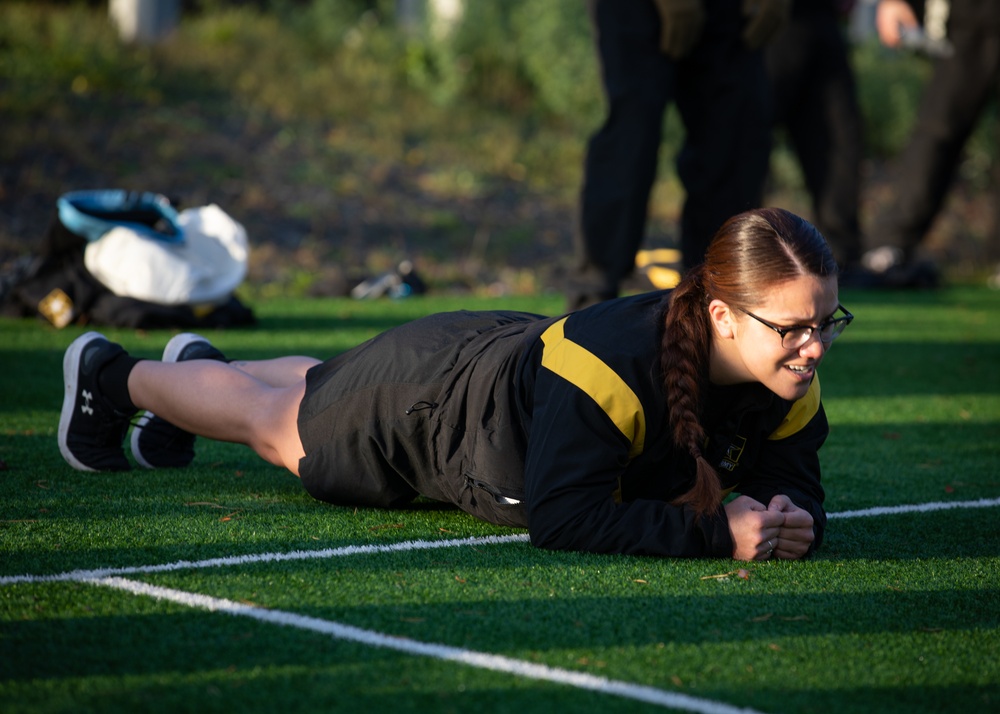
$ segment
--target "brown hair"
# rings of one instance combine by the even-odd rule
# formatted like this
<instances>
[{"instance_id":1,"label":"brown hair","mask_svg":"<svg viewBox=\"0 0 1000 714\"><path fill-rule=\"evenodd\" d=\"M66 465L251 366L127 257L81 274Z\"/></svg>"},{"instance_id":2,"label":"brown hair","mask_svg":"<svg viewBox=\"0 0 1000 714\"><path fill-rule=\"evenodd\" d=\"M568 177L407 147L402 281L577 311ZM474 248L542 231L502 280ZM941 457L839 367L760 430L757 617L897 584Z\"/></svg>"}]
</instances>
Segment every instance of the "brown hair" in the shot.
<instances>
[{"instance_id":1,"label":"brown hair","mask_svg":"<svg viewBox=\"0 0 1000 714\"><path fill-rule=\"evenodd\" d=\"M721 504L722 492L718 475L701 453L706 436L700 421L702 388L707 379L712 333L708 312L709 301L717 299L734 306L759 304L770 288L803 275L824 277L837 275L837 264L823 236L807 221L783 209L762 208L733 216L719 229L708 248L704 262L690 270L671 293L664 320L665 329L661 349L661 363L674 443L688 451L696 465L695 485L675 501L676 505L688 505L701 514L713 513Z\"/></svg>"}]
</instances>

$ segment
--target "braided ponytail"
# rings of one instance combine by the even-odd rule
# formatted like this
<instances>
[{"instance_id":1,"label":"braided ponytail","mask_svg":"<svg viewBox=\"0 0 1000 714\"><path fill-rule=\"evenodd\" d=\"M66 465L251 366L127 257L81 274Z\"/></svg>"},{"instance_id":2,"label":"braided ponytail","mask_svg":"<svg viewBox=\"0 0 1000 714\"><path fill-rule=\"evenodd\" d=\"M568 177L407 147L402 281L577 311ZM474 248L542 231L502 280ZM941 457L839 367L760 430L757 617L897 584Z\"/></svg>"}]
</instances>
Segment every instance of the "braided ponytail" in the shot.
<instances>
[{"instance_id":1,"label":"braided ponytail","mask_svg":"<svg viewBox=\"0 0 1000 714\"><path fill-rule=\"evenodd\" d=\"M664 330L660 357L672 436L675 444L688 452L695 463L696 477L693 487L675 501L675 505L687 505L702 515L710 514L720 507L723 495L718 475L701 453L707 436L700 421L702 388L707 382L713 335L708 308L710 302L716 299L732 306L752 306L760 303L774 287L802 275L829 277L837 275L837 265L823 236L807 221L783 209L761 208L739 214L726 221L716 234L707 250L704 263L690 270L671 294L669 306L663 318Z\"/></svg>"},{"instance_id":2,"label":"braided ponytail","mask_svg":"<svg viewBox=\"0 0 1000 714\"><path fill-rule=\"evenodd\" d=\"M708 317L707 298L702 279L704 266L699 266L688 273L671 294L670 304L665 317L665 329L661 354L661 363L673 440L690 454L696 465L696 479L693 487L675 501L675 505L689 505L699 513L705 515L716 510L722 501L722 490L718 475L701 453L706 436L700 420L700 394L706 380L709 360L711 333Z\"/></svg>"}]
</instances>

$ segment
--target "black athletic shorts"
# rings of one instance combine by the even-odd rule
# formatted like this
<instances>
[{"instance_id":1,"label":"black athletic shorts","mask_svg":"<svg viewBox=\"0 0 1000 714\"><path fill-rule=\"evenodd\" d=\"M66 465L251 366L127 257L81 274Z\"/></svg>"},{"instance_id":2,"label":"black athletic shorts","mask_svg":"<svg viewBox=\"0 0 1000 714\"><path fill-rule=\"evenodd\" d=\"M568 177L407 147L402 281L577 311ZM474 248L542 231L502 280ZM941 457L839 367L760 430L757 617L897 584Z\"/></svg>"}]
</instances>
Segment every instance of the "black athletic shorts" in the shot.
<instances>
[{"instance_id":1,"label":"black athletic shorts","mask_svg":"<svg viewBox=\"0 0 1000 714\"><path fill-rule=\"evenodd\" d=\"M506 503L523 495L523 436L517 427L513 395L513 371L524 344L526 328L541 322L541 316L524 313L500 311L444 313L422 318L390 330L349 351L308 370L306 392L299 409L298 427L305 453L298 466L302 483L313 498L340 505L399 508L419 495L454 504L486 520L507 525L524 525L523 509ZM477 479L479 471L501 475Z\"/></svg>"}]
</instances>

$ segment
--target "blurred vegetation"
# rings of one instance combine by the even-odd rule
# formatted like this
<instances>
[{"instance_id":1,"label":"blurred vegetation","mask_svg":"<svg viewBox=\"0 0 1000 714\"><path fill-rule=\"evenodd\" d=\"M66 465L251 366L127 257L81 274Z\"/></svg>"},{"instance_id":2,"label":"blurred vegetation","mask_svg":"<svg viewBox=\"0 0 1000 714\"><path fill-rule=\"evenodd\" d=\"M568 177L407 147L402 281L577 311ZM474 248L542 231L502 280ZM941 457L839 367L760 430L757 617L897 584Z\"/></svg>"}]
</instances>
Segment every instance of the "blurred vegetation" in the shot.
<instances>
[{"instance_id":1,"label":"blurred vegetation","mask_svg":"<svg viewBox=\"0 0 1000 714\"><path fill-rule=\"evenodd\" d=\"M11 2L0 2L0 114L5 136L0 145L0 205L0 247L7 250L29 237L10 202L22 197L18 210L49 205L65 190L112 185L181 194L189 203L214 201L263 230L250 230L263 249L262 281L279 257L309 253L283 282L308 289L316 280L316 263L337 261L375 270L407 254L421 253L428 262L454 262L472 283L487 264L530 268L568 251L585 142L602 118L603 104L588 18L582 0L466 2L464 15L453 23L398 24L394 0L185 0L181 25L168 41L149 47L123 45L108 20L106 2ZM876 165L898 153L907 138L928 66L920 57L885 51L874 43L856 48L860 97L865 115L868 160ZM662 160L652 208L651 233L671 241L681 196L671 160ZM997 157L996 108L972 140L962 178L975 188L984 188ZM797 166L779 136L770 188L793 208L809 213ZM663 156L671 156L683 136L673 111L667 117ZM504 278L534 288L533 280L520 274Z\"/></svg>"}]
</instances>

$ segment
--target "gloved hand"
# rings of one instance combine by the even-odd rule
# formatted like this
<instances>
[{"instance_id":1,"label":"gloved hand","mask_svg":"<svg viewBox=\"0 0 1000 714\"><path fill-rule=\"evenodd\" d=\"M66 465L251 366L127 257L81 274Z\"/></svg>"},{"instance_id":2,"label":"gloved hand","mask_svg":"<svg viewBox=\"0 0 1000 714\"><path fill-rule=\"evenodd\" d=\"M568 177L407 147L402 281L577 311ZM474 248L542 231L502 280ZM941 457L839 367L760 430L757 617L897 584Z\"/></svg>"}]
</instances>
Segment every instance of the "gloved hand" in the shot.
<instances>
[{"instance_id":1,"label":"gloved hand","mask_svg":"<svg viewBox=\"0 0 1000 714\"><path fill-rule=\"evenodd\" d=\"M791 7L791 0L743 0L742 6L743 14L747 19L743 34L743 40L749 49L758 49L770 41L785 24L789 18Z\"/></svg>"},{"instance_id":2,"label":"gloved hand","mask_svg":"<svg viewBox=\"0 0 1000 714\"><path fill-rule=\"evenodd\" d=\"M701 36L705 20L705 13L702 0L654 0L661 22L660 48L662 52L674 59L679 59L689 54ZM629 2L634 0L616 0Z\"/></svg>"}]
</instances>

